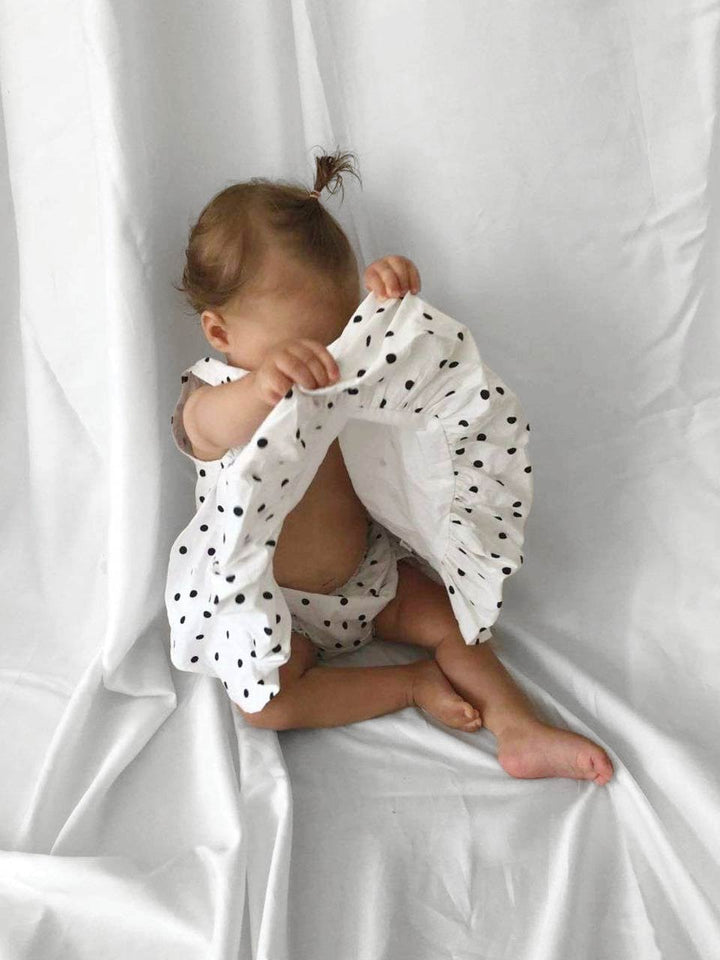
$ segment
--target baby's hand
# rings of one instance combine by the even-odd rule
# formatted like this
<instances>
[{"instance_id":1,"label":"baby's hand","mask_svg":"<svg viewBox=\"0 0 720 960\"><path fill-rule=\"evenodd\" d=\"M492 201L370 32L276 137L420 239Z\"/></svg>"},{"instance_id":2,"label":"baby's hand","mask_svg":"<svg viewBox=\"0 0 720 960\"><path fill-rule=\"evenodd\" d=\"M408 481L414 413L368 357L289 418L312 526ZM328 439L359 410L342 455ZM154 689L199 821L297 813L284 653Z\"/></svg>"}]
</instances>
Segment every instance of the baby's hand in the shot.
<instances>
[{"instance_id":1,"label":"baby's hand","mask_svg":"<svg viewBox=\"0 0 720 960\"><path fill-rule=\"evenodd\" d=\"M420 277L417 269L411 260L405 257L391 255L375 261L366 270L363 277L365 288L376 294L381 299L402 297L409 290L414 294L418 293L420 286Z\"/></svg>"},{"instance_id":2,"label":"baby's hand","mask_svg":"<svg viewBox=\"0 0 720 960\"><path fill-rule=\"evenodd\" d=\"M279 402L294 382L310 389L326 386L338 380L340 373L334 357L321 342L306 338L289 338L277 344L268 351L259 367L255 370L255 380L258 393L262 400L272 406Z\"/></svg>"}]
</instances>

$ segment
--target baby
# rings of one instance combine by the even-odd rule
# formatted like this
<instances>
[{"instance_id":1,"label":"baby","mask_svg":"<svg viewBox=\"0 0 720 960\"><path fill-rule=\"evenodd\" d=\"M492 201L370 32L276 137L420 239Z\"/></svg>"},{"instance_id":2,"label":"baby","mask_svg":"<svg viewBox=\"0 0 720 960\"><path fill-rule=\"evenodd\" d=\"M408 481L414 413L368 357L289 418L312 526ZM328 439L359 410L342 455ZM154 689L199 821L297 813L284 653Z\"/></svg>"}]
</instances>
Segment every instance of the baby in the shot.
<instances>
[{"instance_id":1,"label":"baby","mask_svg":"<svg viewBox=\"0 0 720 960\"><path fill-rule=\"evenodd\" d=\"M216 461L232 448L246 444L275 405L296 383L310 390L338 382L339 368L326 345L337 339L363 297L355 254L339 224L320 201L325 187L335 194L346 171L357 177L348 153L317 156L314 190L258 178L226 188L211 200L190 233L181 288L199 315L206 341L224 356L227 364L250 372L236 381L196 386L182 408L182 428L197 460ZM318 648L303 631L292 629L290 658L279 669L280 691L258 712L240 711L249 724L276 730L349 724L416 705L451 727L472 732L485 725L497 738L499 763L509 775L524 778L560 776L606 783L614 771L605 750L585 737L545 723L496 657L489 641L466 645L443 586L425 575L410 559L398 559L396 592L373 619L373 634L383 640L425 647L431 656L403 665L333 668L317 663ZM370 515L353 488L336 437L304 495L284 521L273 555L273 575L279 587L322 594L336 592L358 569L368 553ZM381 299L400 297L421 289L416 265L403 256L387 256L373 263L363 274L364 287Z\"/></svg>"}]
</instances>

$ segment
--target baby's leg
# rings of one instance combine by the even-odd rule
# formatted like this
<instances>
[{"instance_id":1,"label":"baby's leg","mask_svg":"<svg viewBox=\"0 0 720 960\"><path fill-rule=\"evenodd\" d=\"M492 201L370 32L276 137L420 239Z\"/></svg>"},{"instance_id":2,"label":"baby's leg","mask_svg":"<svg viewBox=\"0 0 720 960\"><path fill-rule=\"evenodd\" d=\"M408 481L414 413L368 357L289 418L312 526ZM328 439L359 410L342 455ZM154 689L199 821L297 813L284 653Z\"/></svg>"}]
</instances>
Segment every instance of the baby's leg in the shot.
<instances>
[{"instance_id":1,"label":"baby's leg","mask_svg":"<svg viewBox=\"0 0 720 960\"><path fill-rule=\"evenodd\" d=\"M398 584L396 596L375 619L376 635L382 639L424 646L433 650L437 663L458 693L480 710L483 722L498 738L498 760L505 770L513 776L527 778L561 776L604 783L612 776L612 765L605 751L598 745L578 734L549 725L539 718L531 702L519 688L492 650L490 640L477 645L467 645L460 632L444 587L428 577L412 564L400 560L398 564Z\"/></svg>"},{"instance_id":2,"label":"baby's leg","mask_svg":"<svg viewBox=\"0 0 720 960\"><path fill-rule=\"evenodd\" d=\"M261 710L251 714L234 705L250 725L278 730L340 726L394 712L416 704L420 697L436 706L431 711L448 725L466 729L470 717L477 714L453 689L434 661L424 659L409 664L367 667L350 667L318 666L316 649L309 639L296 631L291 632L291 658L279 668L280 692Z\"/></svg>"}]
</instances>

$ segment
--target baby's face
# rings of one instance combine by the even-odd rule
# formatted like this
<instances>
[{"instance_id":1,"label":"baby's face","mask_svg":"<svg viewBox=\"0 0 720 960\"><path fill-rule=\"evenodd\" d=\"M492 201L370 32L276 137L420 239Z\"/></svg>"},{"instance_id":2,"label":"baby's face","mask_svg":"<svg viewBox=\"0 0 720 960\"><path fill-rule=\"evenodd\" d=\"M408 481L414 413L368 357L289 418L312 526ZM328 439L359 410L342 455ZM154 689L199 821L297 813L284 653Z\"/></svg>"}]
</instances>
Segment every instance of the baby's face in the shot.
<instances>
[{"instance_id":1,"label":"baby's face","mask_svg":"<svg viewBox=\"0 0 720 960\"><path fill-rule=\"evenodd\" d=\"M338 337L363 296L357 273L348 281L347 288L340 293L324 279L312 274L306 267L295 263L276 249L269 249L263 262L262 275L251 288L218 310L205 310L201 319L206 338L211 345L225 356L230 365L253 371L259 366L268 350L279 342L288 338L311 338L326 345Z\"/></svg>"}]
</instances>

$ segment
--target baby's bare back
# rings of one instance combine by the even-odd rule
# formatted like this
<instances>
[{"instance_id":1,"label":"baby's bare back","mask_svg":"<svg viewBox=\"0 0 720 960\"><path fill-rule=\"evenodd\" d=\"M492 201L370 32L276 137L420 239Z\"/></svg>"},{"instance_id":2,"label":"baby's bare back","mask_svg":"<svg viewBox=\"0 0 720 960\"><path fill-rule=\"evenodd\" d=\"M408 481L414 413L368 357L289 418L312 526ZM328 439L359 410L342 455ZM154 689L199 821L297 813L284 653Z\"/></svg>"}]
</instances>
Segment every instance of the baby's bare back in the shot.
<instances>
[{"instance_id":1,"label":"baby's bare back","mask_svg":"<svg viewBox=\"0 0 720 960\"><path fill-rule=\"evenodd\" d=\"M337 437L331 445L313 480L300 501L286 517L276 546L273 564L273 573L278 585L320 593L328 593L348 580L360 563L366 548L367 526L367 511L354 490L343 459Z\"/></svg>"}]
</instances>

